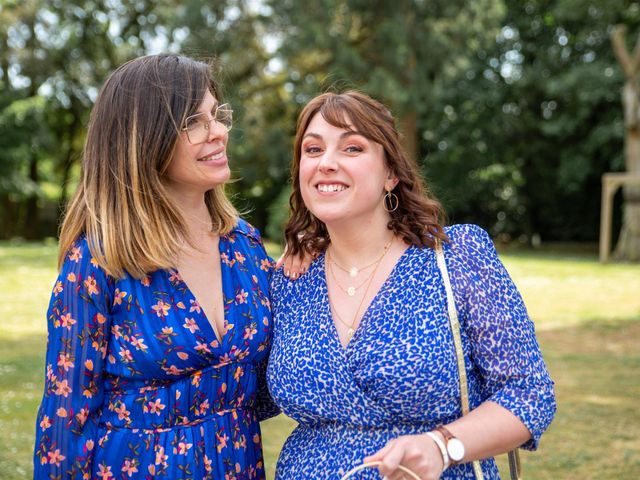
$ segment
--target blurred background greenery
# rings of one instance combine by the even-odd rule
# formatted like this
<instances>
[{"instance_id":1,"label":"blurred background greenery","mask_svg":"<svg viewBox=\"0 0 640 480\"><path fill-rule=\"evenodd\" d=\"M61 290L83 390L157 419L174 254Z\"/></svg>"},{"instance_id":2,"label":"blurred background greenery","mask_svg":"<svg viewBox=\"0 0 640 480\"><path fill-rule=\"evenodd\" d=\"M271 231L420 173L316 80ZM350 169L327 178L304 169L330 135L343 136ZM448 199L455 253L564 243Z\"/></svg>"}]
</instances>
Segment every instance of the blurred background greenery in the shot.
<instances>
[{"instance_id":1,"label":"blurred background greenery","mask_svg":"<svg viewBox=\"0 0 640 480\"><path fill-rule=\"evenodd\" d=\"M142 54L169 51L218 59L227 100L233 104L237 118L229 148L237 182L232 185L239 207L251 209L250 220L277 242L286 213L289 162L296 115L307 99L329 88L357 87L385 102L397 116L406 148L416 156L436 195L444 202L452 222L477 222L499 238L536 244L540 241L596 241L598 232L601 173L624 170L623 149L624 130L620 91L625 79L612 50L610 35L614 24L626 25L629 50L640 32L640 2L623 0L317 0L310 2L287 0L132 0L1 0L0 13L0 238L37 239L55 235L61 208L74 189L89 111L105 76L123 61ZM620 198L617 198L614 233L620 231Z\"/></svg>"}]
</instances>

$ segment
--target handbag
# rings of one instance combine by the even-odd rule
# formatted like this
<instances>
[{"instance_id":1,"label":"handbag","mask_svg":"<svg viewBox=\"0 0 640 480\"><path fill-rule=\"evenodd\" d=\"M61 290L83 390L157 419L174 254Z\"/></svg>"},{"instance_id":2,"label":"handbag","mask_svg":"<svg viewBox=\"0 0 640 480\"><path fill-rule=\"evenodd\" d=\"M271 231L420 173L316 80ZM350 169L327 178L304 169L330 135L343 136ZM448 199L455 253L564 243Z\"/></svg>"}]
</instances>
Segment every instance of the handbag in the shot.
<instances>
[{"instance_id":1,"label":"handbag","mask_svg":"<svg viewBox=\"0 0 640 480\"><path fill-rule=\"evenodd\" d=\"M442 247L442 243L437 240L435 250L437 263L441 273L446 292L448 314L455 347L459 378L462 410L463 416L470 412L467 380L465 364L460 332L460 328L455 301ZM508 452L508 460L511 480L523 480L520 458L518 448ZM472 462L476 480L484 480L483 475L479 460Z\"/></svg>"}]
</instances>

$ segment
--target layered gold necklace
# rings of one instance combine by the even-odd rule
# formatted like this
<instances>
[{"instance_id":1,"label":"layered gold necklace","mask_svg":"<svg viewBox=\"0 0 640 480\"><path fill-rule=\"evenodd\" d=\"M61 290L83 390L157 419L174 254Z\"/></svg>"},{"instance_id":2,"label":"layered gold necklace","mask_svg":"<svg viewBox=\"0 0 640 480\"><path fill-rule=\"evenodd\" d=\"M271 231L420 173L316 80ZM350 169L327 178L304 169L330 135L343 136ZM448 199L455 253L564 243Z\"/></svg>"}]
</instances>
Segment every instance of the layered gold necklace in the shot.
<instances>
[{"instance_id":1,"label":"layered gold necklace","mask_svg":"<svg viewBox=\"0 0 640 480\"><path fill-rule=\"evenodd\" d=\"M346 322L340 315L329 297L330 305L336 317L347 329L348 342L350 341L355 331L355 325L367 294L377 271L384 258L392 245L393 237L384 247L382 254L373 262L361 268L352 267L348 270L338 264L331 255L330 250L327 250L327 261L329 271L336 285L350 297L355 296L357 290L366 284L366 287L363 293L351 323ZM337 266L342 270L350 274L352 278L357 277L358 273L372 267L374 267L371 273L358 286L354 285L344 288L338 281L333 269L333 265ZM355 276L351 273L355 271Z\"/></svg>"},{"instance_id":2,"label":"layered gold necklace","mask_svg":"<svg viewBox=\"0 0 640 480\"><path fill-rule=\"evenodd\" d=\"M388 251L393 241L393 237L384 247L381 255L377 259L363 267L359 268L353 266L348 269L340 265L331 255L329 250L327 250L327 258L329 261L329 270L337 286L351 297L355 296L357 290L367 283L373 276L378 266ZM375 265L376 267L369 276L368 276L358 285L351 285L346 288L341 285L338 280L333 269L333 264L350 275L350 277L354 279L362 272Z\"/></svg>"}]
</instances>

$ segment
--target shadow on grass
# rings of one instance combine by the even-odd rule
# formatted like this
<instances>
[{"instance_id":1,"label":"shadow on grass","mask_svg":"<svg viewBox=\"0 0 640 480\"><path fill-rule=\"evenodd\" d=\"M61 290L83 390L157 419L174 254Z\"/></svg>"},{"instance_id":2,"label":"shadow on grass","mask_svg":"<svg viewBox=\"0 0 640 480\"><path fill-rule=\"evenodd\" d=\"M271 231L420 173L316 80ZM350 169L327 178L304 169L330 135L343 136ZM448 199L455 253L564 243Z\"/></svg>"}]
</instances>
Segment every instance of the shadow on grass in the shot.
<instances>
[{"instance_id":1,"label":"shadow on grass","mask_svg":"<svg viewBox=\"0 0 640 480\"><path fill-rule=\"evenodd\" d=\"M526 480L597 479L637 480L640 476L640 408L640 351L637 346L640 335L640 318L616 322L594 322L562 329L543 331L538 334L548 367L555 382L558 401L558 413L548 432L543 437L539 450L534 453L522 452ZM45 336L33 335L10 339L0 338L0 429L4 448L0 448L0 478L7 480L32 478L31 464L36 412L41 398L44 367ZM265 455L268 477L272 479L277 454L293 426L293 421L281 416L263 424ZM506 463L503 455L498 461L504 478L508 478Z\"/></svg>"}]
</instances>

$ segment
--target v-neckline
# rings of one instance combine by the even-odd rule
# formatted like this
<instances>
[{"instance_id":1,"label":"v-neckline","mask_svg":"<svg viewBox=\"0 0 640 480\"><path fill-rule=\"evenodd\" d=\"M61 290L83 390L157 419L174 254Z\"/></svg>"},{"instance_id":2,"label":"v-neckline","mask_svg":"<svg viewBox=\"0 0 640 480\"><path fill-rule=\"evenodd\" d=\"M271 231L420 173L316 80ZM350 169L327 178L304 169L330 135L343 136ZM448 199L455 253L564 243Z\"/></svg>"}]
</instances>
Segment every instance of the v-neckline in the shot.
<instances>
[{"instance_id":1,"label":"v-neckline","mask_svg":"<svg viewBox=\"0 0 640 480\"><path fill-rule=\"evenodd\" d=\"M341 351L346 354L355 340L354 340L361 332L362 328L369 316L369 312L371 308L377 301L382 292L387 289L392 280L395 275L397 270L409 252L415 248L414 245L409 245L400 256L374 296L364 311L356 328L354 329L353 334L345 346L343 345L336 326L336 320L332 311L327 280L327 272L325 264L326 252L319 258L321 266L321 276L324 287L324 303L327 309L329 323L332 330L332 335Z\"/></svg>"},{"instance_id":2,"label":"v-neckline","mask_svg":"<svg viewBox=\"0 0 640 480\"><path fill-rule=\"evenodd\" d=\"M188 297L198 305L200 312L196 311L196 321L200 330L205 325L204 329L208 328L210 332L220 348L222 347L224 341L227 337L229 332L228 326L227 309L225 307L225 297L223 283L224 285L222 262L222 242L226 239L226 235L219 235L218 244L218 251L220 259L220 284L223 307L223 320L224 332L219 332L217 328L208 317L204 309L193 291L181 274L179 269L176 268L172 270L177 275L179 280L184 287Z\"/></svg>"}]
</instances>

